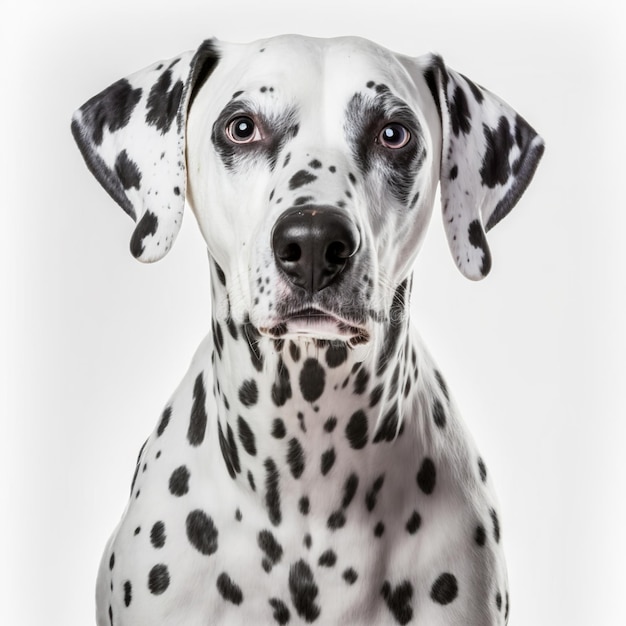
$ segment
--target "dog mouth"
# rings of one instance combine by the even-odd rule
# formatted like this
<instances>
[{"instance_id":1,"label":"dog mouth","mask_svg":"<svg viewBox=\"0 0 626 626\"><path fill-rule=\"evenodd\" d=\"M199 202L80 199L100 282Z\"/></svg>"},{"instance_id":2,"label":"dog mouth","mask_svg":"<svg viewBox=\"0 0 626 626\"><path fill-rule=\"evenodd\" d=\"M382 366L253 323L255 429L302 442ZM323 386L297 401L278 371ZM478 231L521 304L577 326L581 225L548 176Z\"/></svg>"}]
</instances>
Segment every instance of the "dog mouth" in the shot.
<instances>
[{"instance_id":1,"label":"dog mouth","mask_svg":"<svg viewBox=\"0 0 626 626\"><path fill-rule=\"evenodd\" d=\"M304 337L327 340L340 340L345 341L354 346L369 342L370 334L365 327L344 319L334 314L315 307L306 307L287 314L277 323L270 327L259 328L260 332L275 338Z\"/></svg>"}]
</instances>

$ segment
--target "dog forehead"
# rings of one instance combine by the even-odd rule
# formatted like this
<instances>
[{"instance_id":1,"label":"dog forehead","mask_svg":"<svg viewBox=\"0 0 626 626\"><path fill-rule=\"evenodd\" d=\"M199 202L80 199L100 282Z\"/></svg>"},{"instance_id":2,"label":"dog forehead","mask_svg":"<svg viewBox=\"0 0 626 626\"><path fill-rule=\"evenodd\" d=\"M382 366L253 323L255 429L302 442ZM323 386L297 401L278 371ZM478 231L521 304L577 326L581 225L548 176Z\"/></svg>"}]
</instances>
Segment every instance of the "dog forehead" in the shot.
<instances>
[{"instance_id":1,"label":"dog forehead","mask_svg":"<svg viewBox=\"0 0 626 626\"><path fill-rule=\"evenodd\" d=\"M332 89L335 100L341 91L352 94L357 90L364 89L368 83L385 84L402 96L406 95L411 82L397 55L383 47L368 40L357 37L315 38L296 35L283 35L246 44L233 44L220 42L220 62L215 72L221 83L227 82L230 89L252 89L264 86L278 88L285 92L291 92L299 98L306 94L321 93Z\"/></svg>"}]
</instances>

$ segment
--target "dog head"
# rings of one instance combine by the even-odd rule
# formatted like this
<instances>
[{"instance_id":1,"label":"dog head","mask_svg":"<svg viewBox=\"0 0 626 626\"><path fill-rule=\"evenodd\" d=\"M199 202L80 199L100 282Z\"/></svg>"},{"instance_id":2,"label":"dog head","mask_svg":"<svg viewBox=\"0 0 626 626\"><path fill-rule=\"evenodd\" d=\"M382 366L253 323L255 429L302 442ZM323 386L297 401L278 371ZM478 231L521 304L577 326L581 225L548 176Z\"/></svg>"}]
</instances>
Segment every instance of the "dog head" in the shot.
<instances>
[{"instance_id":1,"label":"dog head","mask_svg":"<svg viewBox=\"0 0 626 626\"><path fill-rule=\"evenodd\" d=\"M118 82L87 102L75 114L71 128L91 171L110 194L137 223L131 239L131 252L141 261L155 261L168 252L180 227L186 196L193 209L226 293L230 317L249 320L272 337L292 334L365 341L376 323L388 319L394 296L409 275L427 227L439 182L445 230L455 263L467 278L478 280L490 272L491 258L485 233L509 212L530 182L543 151L543 141L519 114L502 100L446 66L439 56L404 57L360 38L316 39L287 35L242 46L207 40L198 50L152 66Z\"/></svg>"}]
</instances>

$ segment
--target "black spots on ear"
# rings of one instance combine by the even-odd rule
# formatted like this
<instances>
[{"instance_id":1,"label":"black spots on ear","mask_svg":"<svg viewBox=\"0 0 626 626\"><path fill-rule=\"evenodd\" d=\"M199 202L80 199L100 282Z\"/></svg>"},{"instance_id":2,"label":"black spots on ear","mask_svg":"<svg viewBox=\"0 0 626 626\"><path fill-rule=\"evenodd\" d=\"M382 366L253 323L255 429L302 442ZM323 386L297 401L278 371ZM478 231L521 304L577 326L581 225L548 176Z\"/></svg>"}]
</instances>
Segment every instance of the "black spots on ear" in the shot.
<instances>
[{"instance_id":1,"label":"black spots on ear","mask_svg":"<svg viewBox=\"0 0 626 626\"><path fill-rule=\"evenodd\" d=\"M279 525L282 520L281 501L279 487L279 473L275 463L271 458L267 458L264 463L266 474L266 479L265 484L266 488L265 503L267 507L270 521L275 526Z\"/></svg>"},{"instance_id":2,"label":"black spots on ear","mask_svg":"<svg viewBox=\"0 0 626 626\"><path fill-rule=\"evenodd\" d=\"M345 429L345 433L351 447L358 450L364 448L368 441L368 422L367 415L362 410L358 410L351 416Z\"/></svg>"},{"instance_id":3,"label":"black spots on ear","mask_svg":"<svg viewBox=\"0 0 626 626\"><path fill-rule=\"evenodd\" d=\"M462 87L458 84L449 105L450 119L454 135L458 137L460 133L467 134L471 131L471 116L466 95Z\"/></svg>"},{"instance_id":4,"label":"black spots on ear","mask_svg":"<svg viewBox=\"0 0 626 626\"><path fill-rule=\"evenodd\" d=\"M97 147L102 144L105 127L111 132L122 129L127 125L136 106L141 98L142 88L133 89L127 79L121 79L85 103L81 108L83 126L89 129L91 135L90 139Z\"/></svg>"},{"instance_id":5,"label":"black spots on ear","mask_svg":"<svg viewBox=\"0 0 626 626\"><path fill-rule=\"evenodd\" d=\"M447 98L447 87L449 79L448 73L444 62L441 56L432 54L430 67L424 71L424 77L430 92L435 102L440 119L442 118L442 106L448 103L441 103L439 88L440 82L443 87L444 98Z\"/></svg>"},{"instance_id":6,"label":"black spots on ear","mask_svg":"<svg viewBox=\"0 0 626 626\"><path fill-rule=\"evenodd\" d=\"M217 578L216 585L219 592L223 599L236 605L242 604L243 599L243 595L240 588L226 573L222 572Z\"/></svg>"},{"instance_id":7,"label":"black spots on ear","mask_svg":"<svg viewBox=\"0 0 626 626\"><path fill-rule=\"evenodd\" d=\"M193 402L187 436L190 445L197 447L203 442L205 434L207 422L207 416L205 407L206 399L206 392L203 381L203 373L200 373L195 380L193 392Z\"/></svg>"},{"instance_id":8,"label":"black spots on ear","mask_svg":"<svg viewBox=\"0 0 626 626\"><path fill-rule=\"evenodd\" d=\"M405 580L394 588L389 581L385 581L382 587L381 592L388 608L398 623L404 625L410 622L413 616L413 609L411 605L411 600L413 596L413 587L410 581Z\"/></svg>"},{"instance_id":9,"label":"black spots on ear","mask_svg":"<svg viewBox=\"0 0 626 626\"><path fill-rule=\"evenodd\" d=\"M458 595L458 586L456 577L449 573L442 573L432 585L430 597L435 602L442 605L446 605L452 602Z\"/></svg>"},{"instance_id":10,"label":"black spots on ear","mask_svg":"<svg viewBox=\"0 0 626 626\"><path fill-rule=\"evenodd\" d=\"M170 577L168 567L164 564L156 564L150 571L148 577L148 588L153 595L160 595L166 591L170 583Z\"/></svg>"},{"instance_id":11,"label":"black spots on ear","mask_svg":"<svg viewBox=\"0 0 626 626\"><path fill-rule=\"evenodd\" d=\"M155 234L158 227L158 218L155 214L148 210L147 210L137 225L131 238L130 245L130 249L132 254L135 258L139 258L143 254L144 250L143 240L147 237Z\"/></svg>"},{"instance_id":12,"label":"black spots on ear","mask_svg":"<svg viewBox=\"0 0 626 626\"><path fill-rule=\"evenodd\" d=\"M186 519L186 534L190 543L197 551L206 556L214 554L218 548L218 531L212 518L199 508L190 512Z\"/></svg>"},{"instance_id":13,"label":"black spots on ear","mask_svg":"<svg viewBox=\"0 0 626 626\"><path fill-rule=\"evenodd\" d=\"M183 82L179 79L172 87L172 74L170 68L163 72L151 89L147 102L146 124L155 126L163 135L168 132L177 114L184 88Z\"/></svg>"},{"instance_id":14,"label":"black spots on ear","mask_svg":"<svg viewBox=\"0 0 626 626\"><path fill-rule=\"evenodd\" d=\"M509 162L509 156L515 140L511 130L509 121L507 117L501 115L496 128L492 128L483 123L483 127L486 143L486 148L481 167L480 172L482 184L492 189L499 185L504 185L507 181L511 173L511 168Z\"/></svg>"},{"instance_id":15,"label":"black spots on ear","mask_svg":"<svg viewBox=\"0 0 626 626\"><path fill-rule=\"evenodd\" d=\"M317 176L305 170L300 170L291 177L289 184L289 189L294 190L299 188L316 180Z\"/></svg>"},{"instance_id":16,"label":"black spots on ear","mask_svg":"<svg viewBox=\"0 0 626 626\"><path fill-rule=\"evenodd\" d=\"M468 240L473 247L481 250L483 254L482 257L482 262L480 270L481 274L485 277L489 272L492 264L491 255L483 228L478 219L476 219L469 224L468 231Z\"/></svg>"},{"instance_id":17,"label":"black spots on ear","mask_svg":"<svg viewBox=\"0 0 626 626\"><path fill-rule=\"evenodd\" d=\"M128 157L126 150L124 148L118 155L114 167L116 173L121 183L124 190L132 188L140 189L141 173L136 163Z\"/></svg>"},{"instance_id":18,"label":"black spots on ear","mask_svg":"<svg viewBox=\"0 0 626 626\"><path fill-rule=\"evenodd\" d=\"M302 559L290 566L288 581L292 603L299 616L308 622L313 622L319 617L321 610L315 601L319 591L310 566Z\"/></svg>"}]
</instances>

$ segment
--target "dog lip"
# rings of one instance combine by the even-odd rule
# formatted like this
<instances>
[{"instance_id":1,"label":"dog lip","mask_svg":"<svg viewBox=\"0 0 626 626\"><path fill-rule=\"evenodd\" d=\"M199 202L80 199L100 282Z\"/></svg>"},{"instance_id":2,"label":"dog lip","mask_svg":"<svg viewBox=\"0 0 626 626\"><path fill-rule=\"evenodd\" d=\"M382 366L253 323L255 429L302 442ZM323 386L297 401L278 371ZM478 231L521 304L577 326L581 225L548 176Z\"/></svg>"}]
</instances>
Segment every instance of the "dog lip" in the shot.
<instances>
[{"instance_id":1,"label":"dog lip","mask_svg":"<svg viewBox=\"0 0 626 626\"><path fill-rule=\"evenodd\" d=\"M352 346L368 342L370 338L370 332L362 326L346 320L334 314L315 307L305 307L286 315L270 327L258 328L263 333L277 338L287 336L296 336L300 335L315 336L321 339L341 339L349 342Z\"/></svg>"}]
</instances>

